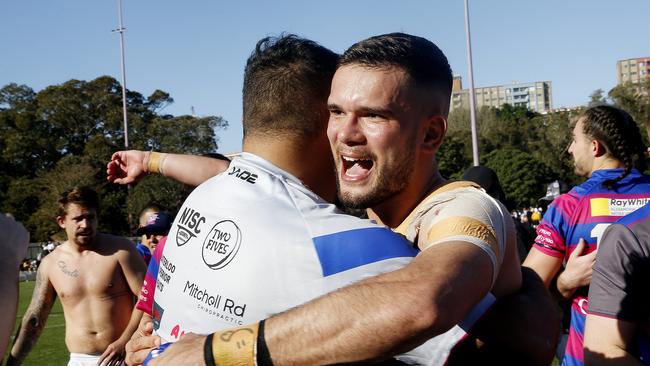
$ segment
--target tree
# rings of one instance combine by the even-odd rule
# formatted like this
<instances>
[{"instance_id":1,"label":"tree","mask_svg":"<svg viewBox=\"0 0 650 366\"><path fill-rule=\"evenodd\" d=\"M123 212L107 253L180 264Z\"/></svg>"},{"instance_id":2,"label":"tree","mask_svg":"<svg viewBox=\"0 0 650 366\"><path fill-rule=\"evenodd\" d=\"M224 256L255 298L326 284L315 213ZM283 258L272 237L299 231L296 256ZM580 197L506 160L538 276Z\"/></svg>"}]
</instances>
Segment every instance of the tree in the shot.
<instances>
[{"instance_id":1,"label":"tree","mask_svg":"<svg viewBox=\"0 0 650 366\"><path fill-rule=\"evenodd\" d=\"M644 81L639 83L627 83L615 86L609 93L609 97L616 106L628 112L635 120L638 123L640 131L646 132L646 123L650 122L650 77ZM643 138L647 145L646 133L643 133Z\"/></svg>"},{"instance_id":2,"label":"tree","mask_svg":"<svg viewBox=\"0 0 650 366\"><path fill-rule=\"evenodd\" d=\"M590 100L588 104L588 107L590 107L608 104L607 101L606 97L604 95L604 91L601 89L597 89L589 96Z\"/></svg>"},{"instance_id":3,"label":"tree","mask_svg":"<svg viewBox=\"0 0 650 366\"><path fill-rule=\"evenodd\" d=\"M584 110L576 110L572 111L567 111L551 113L535 117L531 122L536 126L537 132L536 137L528 142L528 150L532 154L534 164L540 163L549 168L551 180L558 179L568 184L577 184L583 180L581 177L576 176L573 170L573 160L571 156L568 152L568 147L572 139L572 130L576 119Z\"/></svg>"},{"instance_id":4,"label":"tree","mask_svg":"<svg viewBox=\"0 0 650 366\"><path fill-rule=\"evenodd\" d=\"M471 165L472 161L471 142L471 137L467 131L455 130L457 131L450 131L444 139L442 144L436 156L437 161L440 173L444 177L452 179L459 179L467 168Z\"/></svg>"},{"instance_id":5,"label":"tree","mask_svg":"<svg viewBox=\"0 0 650 366\"><path fill-rule=\"evenodd\" d=\"M495 171L498 176L508 200L512 202L517 207L537 206L537 200L545 195L546 184L552 181L550 169L543 164L534 161L532 154L510 147L506 148L495 150L485 156L485 165Z\"/></svg>"},{"instance_id":6,"label":"tree","mask_svg":"<svg viewBox=\"0 0 650 366\"><path fill-rule=\"evenodd\" d=\"M164 205L175 206L185 192L182 186L157 179L134 190L135 194L127 199L127 188L107 183L105 179L105 166L112 153L122 148L124 143L121 91L120 84L112 77L102 76L90 81L71 80L59 85L52 85L36 93L25 85L9 84L0 89L0 210L12 213L28 227L34 240L47 240L59 230L54 221L57 196L74 185L82 184L92 186L101 196L100 229L116 234L131 234L133 229L128 220L145 200L158 200ZM227 122L218 116L198 117L162 115L161 110L174 101L168 93L157 89L147 98L135 91L127 90L130 147L147 150L153 149L182 153L204 154L214 152L217 148L215 130L227 127Z\"/></svg>"}]
</instances>

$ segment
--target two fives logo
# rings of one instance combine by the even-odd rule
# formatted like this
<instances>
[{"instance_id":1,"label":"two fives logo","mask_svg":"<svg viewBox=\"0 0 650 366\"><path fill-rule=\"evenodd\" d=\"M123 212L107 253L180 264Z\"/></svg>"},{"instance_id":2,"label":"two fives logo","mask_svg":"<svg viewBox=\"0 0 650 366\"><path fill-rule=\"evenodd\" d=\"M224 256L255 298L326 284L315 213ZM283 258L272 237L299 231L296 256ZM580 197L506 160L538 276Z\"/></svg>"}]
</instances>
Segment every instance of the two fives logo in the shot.
<instances>
[{"instance_id":1,"label":"two fives logo","mask_svg":"<svg viewBox=\"0 0 650 366\"><path fill-rule=\"evenodd\" d=\"M232 220L223 220L214 225L204 241L202 248L202 256L205 264L210 268L215 270L223 268L231 262L237 253L241 245L241 232L237 225Z\"/></svg>"}]
</instances>

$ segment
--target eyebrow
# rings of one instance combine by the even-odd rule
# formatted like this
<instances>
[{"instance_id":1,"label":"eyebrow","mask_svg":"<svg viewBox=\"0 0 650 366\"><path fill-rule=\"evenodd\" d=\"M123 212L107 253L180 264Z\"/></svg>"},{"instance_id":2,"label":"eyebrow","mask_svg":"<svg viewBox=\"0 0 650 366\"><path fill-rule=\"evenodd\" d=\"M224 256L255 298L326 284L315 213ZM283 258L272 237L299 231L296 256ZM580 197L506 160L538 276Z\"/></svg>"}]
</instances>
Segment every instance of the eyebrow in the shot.
<instances>
[{"instance_id":1,"label":"eyebrow","mask_svg":"<svg viewBox=\"0 0 650 366\"><path fill-rule=\"evenodd\" d=\"M387 116L391 117L395 117L395 113L390 109L386 108L361 107L358 111L358 113L365 114L374 114ZM328 106L328 110L343 110L343 108L338 105L334 103L329 103Z\"/></svg>"}]
</instances>

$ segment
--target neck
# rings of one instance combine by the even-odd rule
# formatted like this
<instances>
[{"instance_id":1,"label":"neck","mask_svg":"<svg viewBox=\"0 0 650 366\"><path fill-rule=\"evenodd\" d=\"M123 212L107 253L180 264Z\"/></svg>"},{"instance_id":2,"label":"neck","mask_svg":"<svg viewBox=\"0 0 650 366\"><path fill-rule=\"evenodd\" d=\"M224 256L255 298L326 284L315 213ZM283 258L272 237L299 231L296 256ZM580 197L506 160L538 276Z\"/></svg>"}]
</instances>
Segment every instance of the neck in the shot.
<instances>
[{"instance_id":1,"label":"neck","mask_svg":"<svg viewBox=\"0 0 650 366\"><path fill-rule=\"evenodd\" d=\"M409 185L401 192L373 207L368 210L368 216L379 223L392 228L399 226L426 196L431 192L447 182L439 173L434 160L433 166L422 174L413 173L411 177Z\"/></svg>"},{"instance_id":2,"label":"neck","mask_svg":"<svg viewBox=\"0 0 650 366\"><path fill-rule=\"evenodd\" d=\"M243 151L251 153L261 157L298 178L312 191L328 202L333 202L336 196L335 173L329 145L325 136L309 140L301 137L285 134L272 137L268 135L259 137L255 136L246 137L243 144Z\"/></svg>"},{"instance_id":3,"label":"neck","mask_svg":"<svg viewBox=\"0 0 650 366\"><path fill-rule=\"evenodd\" d=\"M92 242L87 245L81 245L77 243L72 240L68 239L64 244L67 244L68 248L73 252L78 254L82 254L85 251L94 249L94 245L96 241L96 237Z\"/></svg>"},{"instance_id":4,"label":"neck","mask_svg":"<svg viewBox=\"0 0 650 366\"><path fill-rule=\"evenodd\" d=\"M624 168L624 164L617 159L613 158L609 156L604 156L595 159L593 164L592 173L598 170L613 169Z\"/></svg>"}]
</instances>

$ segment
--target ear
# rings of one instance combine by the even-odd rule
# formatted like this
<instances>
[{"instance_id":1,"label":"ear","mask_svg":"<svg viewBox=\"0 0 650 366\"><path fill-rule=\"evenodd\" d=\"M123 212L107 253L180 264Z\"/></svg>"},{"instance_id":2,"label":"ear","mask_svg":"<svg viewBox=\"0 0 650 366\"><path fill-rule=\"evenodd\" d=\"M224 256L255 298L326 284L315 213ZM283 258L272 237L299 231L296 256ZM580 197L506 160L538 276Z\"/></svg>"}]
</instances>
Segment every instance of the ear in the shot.
<instances>
[{"instance_id":1,"label":"ear","mask_svg":"<svg viewBox=\"0 0 650 366\"><path fill-rule=\"evenodd\" d=\"M447 121L445 117L440 115L434 115L428 117L425 122L424 130L424 134L421 146L422 151L428 152L435 154L438 150L443 141L447 128Z\"/></svg>"},{"instance_id":2,"label":"ear","mask_svg":"<svg viewBox=\"0 0 650 366\"><path fill-rule=\"evenodd\" d=\"M57 224L58 224L60 228L65 229L65 216L57 216L56 218Z\"/></svg>"},{"instance_id":3,"label":"ear","mask_svg":"<svg viewBox=\"0 0 650 366\"><path fill-rule=\"evenodd\" d=\"M595 139L591 141L592 153L594 157L600 157L606 154L607 154L607 150L604 144L603 144L599 141Z\"/></svg>"}]
</instances>

